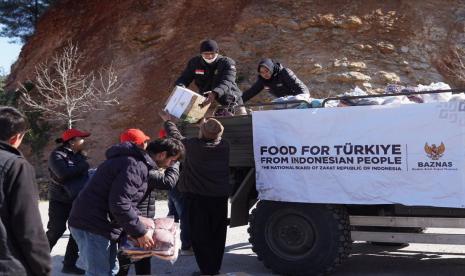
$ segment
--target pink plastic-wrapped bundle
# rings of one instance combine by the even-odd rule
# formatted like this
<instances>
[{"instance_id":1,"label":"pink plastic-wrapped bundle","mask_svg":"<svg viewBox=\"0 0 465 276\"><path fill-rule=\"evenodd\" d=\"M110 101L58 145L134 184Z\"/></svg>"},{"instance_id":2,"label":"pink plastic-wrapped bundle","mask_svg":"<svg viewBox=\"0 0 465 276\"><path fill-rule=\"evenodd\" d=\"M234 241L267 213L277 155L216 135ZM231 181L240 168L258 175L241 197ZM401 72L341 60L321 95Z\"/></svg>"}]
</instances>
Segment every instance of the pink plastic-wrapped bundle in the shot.
<instances>
[{"instance_id":1,"label":"pink plastic-wrapped bundle","mask_svg":"<svg viewBox=\"0 0 465 276\"><path fill-rule=\"evenodd\" d=\"M173 224L175 223L173 217L166 217L164 218L160 218L154 219L155 229L164 229L169 230L173 228Z\"/></svg>"},{"instance_id":2,"label":"pink plastic-wrapped bundle","mask_svg":"<svg viewBox=\"0 0 465 276\"><path fill-rule=\"evenodd\" d=\"M154 220L155 227L154 231L153 238L155 242L155 248L154 250L165 253L168 255L172 255L171 252L175 247L176 233L177 228L173 217L167 217L165 218L158 218Z\"/></svg>"},{"instance_id":3,"label":"pink plastic-wrapped bundle","mask_svg":"<svg viewBox=\"0 0 465 276\"><path fill-rule=\"evenodd\" d=\"M175 243L175 238L174 234L170 230L164 229L159 229L155 228L154 231L153 238L155 242L155 250L162 251L167 251L174 247Z\"/></svg>"},{"instance_id":4,"label":"pink plastic-wrapped bundle","mask_svg":"<svg viewBox=\"0 0 465 276\"><path fill-rule=\"evenodd\" d=\"M154 219L155 228L153 230L153 239L156 245L150 251L137 246L137 243L134 239L130 238L122 242L120 249L123 253L131 257L132 260L139 260L147 257L154 256L161 259L169 261L173 263L177 260L179 243L178 238L178 230L179 224L174 222L174 218L170 217Z\"/></svg>"}]
</instances>

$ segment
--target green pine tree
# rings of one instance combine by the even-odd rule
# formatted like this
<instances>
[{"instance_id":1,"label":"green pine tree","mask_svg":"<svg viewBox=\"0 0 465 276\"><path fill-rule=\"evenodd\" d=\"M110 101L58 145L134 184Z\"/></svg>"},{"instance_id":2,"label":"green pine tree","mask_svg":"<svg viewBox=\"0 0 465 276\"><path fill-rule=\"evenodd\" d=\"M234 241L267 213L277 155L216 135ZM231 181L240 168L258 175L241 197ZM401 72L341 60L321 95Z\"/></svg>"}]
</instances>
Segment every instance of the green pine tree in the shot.
<instances>
[{"instance_id":1,"label":"green pine tree","mask_svg":"<svg viewBox=\"0 0 465 276\"><path fill-rule=\"evenodd\" d=\"M17 106L17 102L18 98L17 93L8 93L5 89L5 83L7 76L1 69L0 72L0 106Z\"/></svg>"},{"instance_id":2,"label":"green pine tree","mask_svg":"<svg viewBox=\"0 0 465 276\"><path fill-rule=\"evenodd\" d=\"M7 76L2 72L0 70L0 106L12 106L17 108L25 114L28 119L29 125L30 128L25 137L25 144L27 144L31 147L35 159L39 161L43 153L43 149L46 145L50 137L49 132L51 128L50 124L42 118L42 113L37 111L24 110L21 106L18 105L18 93L11 91L5 91L4 87ZM30 90L33 88L32 83L24 83L25 89Z\"/></svg>"},{"instance_id":3,"label":"green pine tree","mask_svg":"<svg viewBox=\"0 0 465 276\"><path fill-rule=\"evenodd\" d=\"M39 18L48 7L55 1L53 0L0 0L0 36L9 38L15 41L19 40L24 43L33 33L37 24Z\"/></svg>"}]
</instances>

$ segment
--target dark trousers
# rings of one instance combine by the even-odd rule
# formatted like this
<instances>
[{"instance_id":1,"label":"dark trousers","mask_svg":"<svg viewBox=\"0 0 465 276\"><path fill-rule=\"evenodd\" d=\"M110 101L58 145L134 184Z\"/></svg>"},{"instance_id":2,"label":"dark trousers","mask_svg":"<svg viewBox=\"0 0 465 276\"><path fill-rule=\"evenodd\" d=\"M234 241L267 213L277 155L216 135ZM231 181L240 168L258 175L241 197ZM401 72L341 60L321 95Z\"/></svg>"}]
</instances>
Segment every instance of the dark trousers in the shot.
<instances>
[{"instance_id":1,"label":"dark trousers","mask_svg":"<svg viewBox=\"0 0 465 276\"><path fill-rule=\"evenodd\" d=\"M188 207L186 203L186 198L184 194L178 191L175 186L169 193L169 199L168 203L170 206L170 200L172 203L172 208L174 204L175 210L170 210L169 216L172 211L176 212L180 221L180 229L181 249L190 249L191 243L190 233L188 219L189 221L188 211L189 213ZM176 214L175 217L176 220Z\"/></svg>"},{"instance_id":2,"label":"dark trousers","mask_svg":"<svg viewBox=\"0 0 465 276\"><path fill-rule=\"evenodd\" d=\"M225 246L227 227L227 214L228 208L227 201L227 197L213 197L188 194L189 224L193 249L196 261L202 274L213 275L218 274L221 267Z\"/></svg>"},{"instance_id":3,"label":"dark trousers","mask_svg":"<svg viewBox=\"0 0 465 276\"><path fill-rule=\"evenodd\" d=\"M136 262L134 262L135 267L136 275L151 275L151 258L149 257L140 260ZM128 275L129 270L132 263L129 257L123 254L118 254L119 268L120 266L117 276L124 276Z\"/></svg>"},{"instance_id":4,"label":"dark trousers","mask_svg":"<svg viewBox=\"0 0 465 276\"><path fill-rule=\"evenodd\" d=\"M49 219L47 226L47 230L46 234L48 239L51 250L66 230L66 224L72 207L72 203L65 203L53 200L50 200L49 205L48 213ZM75 265L79 255L78 252L79 252L78 247L74 239L71 234L70 234L64 258L64 265L68 265L73 266Z\"/></svg>"},{"instance_id":5,"label":"dark trousers","mask_svg":"<svg viewBox=\"0 0 465 276\"><path fill-rule=\"evenodd\" d=\"M179 222L179 216L177 211L176 208L173 197L172 198L171 191L168 195L168 212L167 216L172 216L174 218L175 222Z\"/></svg>"}]
</instances>

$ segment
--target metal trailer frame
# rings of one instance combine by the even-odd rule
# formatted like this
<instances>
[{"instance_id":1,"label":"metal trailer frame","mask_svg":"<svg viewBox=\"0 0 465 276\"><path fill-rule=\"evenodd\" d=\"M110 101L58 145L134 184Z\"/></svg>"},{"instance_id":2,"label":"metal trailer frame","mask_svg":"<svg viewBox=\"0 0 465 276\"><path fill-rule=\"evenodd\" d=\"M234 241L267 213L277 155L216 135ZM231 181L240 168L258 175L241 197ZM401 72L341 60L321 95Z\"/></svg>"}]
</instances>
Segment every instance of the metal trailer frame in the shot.
<instances>
[{"instance_id":1,"label":"metal trailer frame","mask_svg":"<svg viewBox=\"0 0 465 276\"><path fill-rule=\"evenodd\" d=\"M350 216L350 226L357 226L382 227L393 227L397 228L401 227L420 228L461 228L465 229L465 218L424 217L402 217L380 216ZM438 244L446 244L465 245L465 234L447 234L425 233L406 233L383 231L385 232L365 231L351 231L352 240L357 241L382 242L393 243L415 243Z\"/></svg>"}]
</instances>

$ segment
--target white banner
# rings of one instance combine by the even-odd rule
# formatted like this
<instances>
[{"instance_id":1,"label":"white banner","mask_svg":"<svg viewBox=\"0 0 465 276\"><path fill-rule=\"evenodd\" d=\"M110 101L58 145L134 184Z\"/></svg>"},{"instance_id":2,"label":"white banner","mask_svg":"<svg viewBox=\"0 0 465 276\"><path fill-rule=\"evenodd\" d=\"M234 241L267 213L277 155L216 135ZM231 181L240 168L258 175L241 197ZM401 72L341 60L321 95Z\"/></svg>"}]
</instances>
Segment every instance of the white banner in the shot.
<instances>
[{"instance_id":1,"label":"white banner","mask_svg":"<svg viewBox=\"0 0 465 276\"><path fill-rule=\"evenodd\" d=\"M454 207L465 208L465 102L444 102L446 103L417 104L394 106L365 106L330 108L260 111L253 113L254 154L256 167L256 184L260 199L293 202L355 204L399 204L421 206Z\"/></svg>"}]
</instances>

